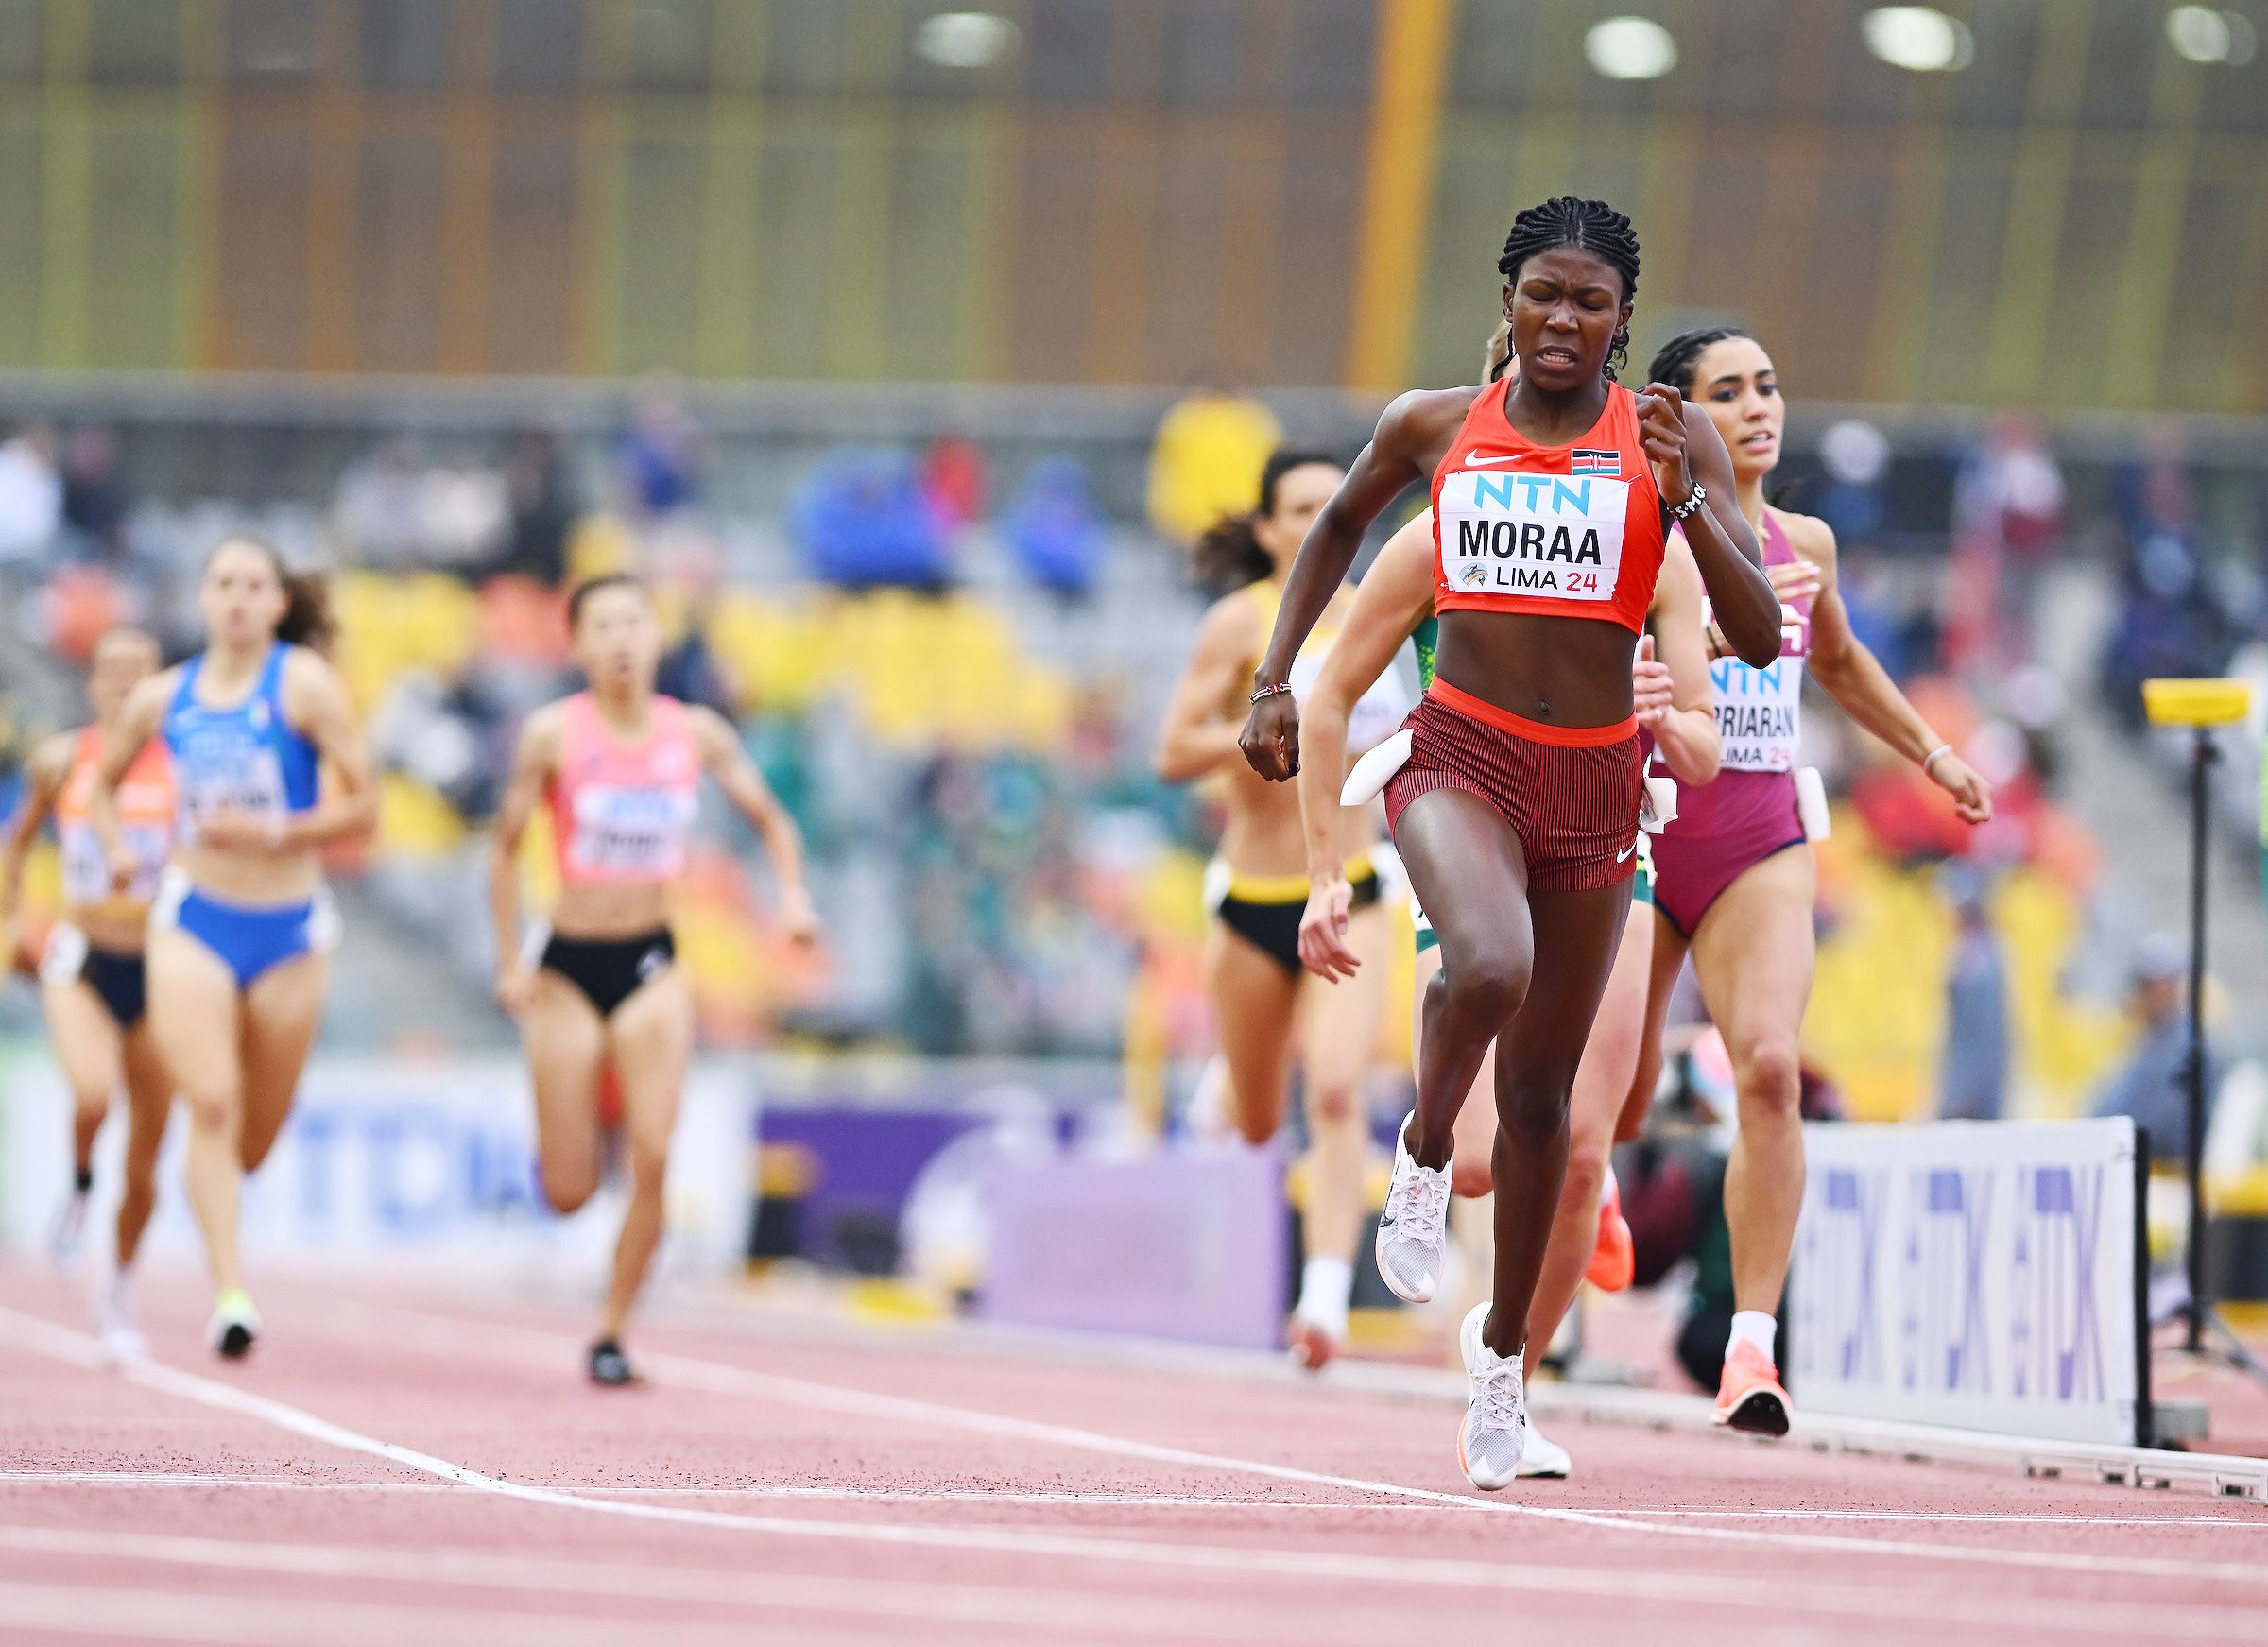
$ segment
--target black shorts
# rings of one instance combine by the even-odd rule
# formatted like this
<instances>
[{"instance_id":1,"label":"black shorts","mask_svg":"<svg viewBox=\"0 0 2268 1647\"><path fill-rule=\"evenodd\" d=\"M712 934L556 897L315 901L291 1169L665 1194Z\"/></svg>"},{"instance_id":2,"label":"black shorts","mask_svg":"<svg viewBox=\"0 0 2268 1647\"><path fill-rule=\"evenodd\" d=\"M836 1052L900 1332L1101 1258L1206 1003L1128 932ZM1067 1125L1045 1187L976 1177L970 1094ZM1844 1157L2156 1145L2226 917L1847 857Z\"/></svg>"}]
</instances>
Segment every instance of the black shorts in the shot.
<instances>
[{"instance_id":1,"label":"black shorts","mask_svg":"<svg viewBox=\"0 0 2268 1647\"><path fill-rule=\"evenodd\" d=\"M1263 952L1297 979L1303 969L1297 947L1299 926L1305 906L1305 895L1295 901L1260 901L1236 897L1233 892L1223 897L1214 911L1227 928ZM1379 877L1374 869L1351 881L1350 912L1378 904L1381 897Z\"/></svg>"},{"instance_id":2,"label":"black shorts","mask_svg":"<svg viewBox=\"0 0 2268 1647\"><path fill-rule=\"evenodd\" d=\"M539 962L540 968L558 974L577 987L602 1018L609 1018L644 984L659 976L673 963L676 954L672 932L666 926L623 939L577 940L554 935L548 938Z\"/></svg>"},{"instance_id":3,"label":"black shorts","mask_svg":"<svg viewBox=\"0 0 2268 1647\"><path fill-rule=\"evenodd\" d=\"M129 1031L144 1018L146 1008L146 969L142 952L114 951L93 945L75 925L60 925L51 935L40 971L41 982L48 984L83 981L94 990L121 1031Z\"/></svg>"},{"instance_id":4,"label":"black shorts","mask_svg":"<svg viewBox=\"0 0 2268 1647\"><path fill-rule=\"evenodd\" d=\"M146 987L145 959L142 953L115 952L90 945L82 977L93 988L121 1029L129 1031L143 1019L146 1009Z\"/></svg>"}]
</instances>

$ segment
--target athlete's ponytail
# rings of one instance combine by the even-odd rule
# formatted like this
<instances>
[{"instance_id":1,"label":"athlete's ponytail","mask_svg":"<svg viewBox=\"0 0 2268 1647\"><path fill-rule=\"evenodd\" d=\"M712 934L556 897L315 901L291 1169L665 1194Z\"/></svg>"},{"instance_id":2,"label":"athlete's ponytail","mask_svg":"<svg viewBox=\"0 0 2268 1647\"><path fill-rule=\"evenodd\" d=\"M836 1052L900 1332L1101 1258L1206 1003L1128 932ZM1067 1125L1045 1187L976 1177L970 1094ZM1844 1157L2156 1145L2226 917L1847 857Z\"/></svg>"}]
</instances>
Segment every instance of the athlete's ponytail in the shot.
<instances>
[{"instance_id":1,"label":"athlete's ponytail","mask_svg":"<svg viewBox=\"0 0 2268 1647\"><path fill-rule=\"evenodd\" d=\"M328 656L336 639L336 626L330 606L327 578L318 573L284 573L283 581L287 599L286 610L276 631L279 640Z\"/></svg>"},{"instance_id":2,"label":"athlete's ponytail","mask_svg":"<svg viewBox=\"0 0 2268 1647\"><path fill-rule=\"evenodd\" d=\"M1514 356L1511 341L1511 320L1507 316L1501 318L1485 347L1483 383L1495 383L1501 380L1511 366Z\"/></svg>"},{"instance_id":3,"label":"athlete's ponytail","mask_svg":"<svg viewBox=\"0 0 2268 1647\"><path fill-rule=\"evenodd\" d=\"M319 574L290 570L277 547L263 539L242 532L231 534L216 544L207 561L230 546L244 546L266 558L286 597L285 609L275 629L275 639L328 656L336 639L336 626L330 606L327 579Z\"/></svg>"},{"instance_id":4,"label":"athlete's ponytail","mask_svg":"<svg viewBox=\"0 0 2268 1647\"><path fill-rule=\"evenodd\" d=\"M1321 451L1282 448L1269 455L1261 475L1257 508L1246 513L1224 518L1197 539L1191 551L1192 571L1198 586L1211 595L1226 594L1268 578L1275 570L1274 560L1260 542L1254 528L1257 523L1275 514L1280 479L1294 470L1314 464L1340 469L1340 459Z\"/></svg>"}]
</instances>

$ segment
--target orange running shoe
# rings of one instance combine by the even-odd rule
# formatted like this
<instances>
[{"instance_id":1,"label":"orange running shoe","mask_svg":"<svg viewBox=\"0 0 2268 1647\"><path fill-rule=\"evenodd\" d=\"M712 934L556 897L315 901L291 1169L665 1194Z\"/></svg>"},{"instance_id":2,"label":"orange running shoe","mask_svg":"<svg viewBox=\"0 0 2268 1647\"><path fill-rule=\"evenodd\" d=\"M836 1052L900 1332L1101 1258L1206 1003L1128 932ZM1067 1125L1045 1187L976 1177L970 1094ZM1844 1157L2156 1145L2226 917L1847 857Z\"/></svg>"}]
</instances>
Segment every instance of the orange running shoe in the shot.
<instances>
[{"instance_id":1,"label":"orange running shoe","mask_svg":"<svg viewBox=\"0 0 2268 1647\"><path fill-rule=\"evenodd\" d=\"M1727 1352L1712 1416L1715 1423L1740 1432L1773 1436L1784 1436L1790 1429L1791 1399L1778 1381L1776 1365L1754 1345L1745 1341L1735 1344Z\"/></svg>"},{"instance_id":2,"label":"orange running shoe","mask_svg":"<svg viewBox=\"0 0 2268 1647\"><path fill-rule=\"evenodd\" d=\"M1606 1171L1601 1192L1596 1245L1586 1271L1588 1281L1605 1292L1619 1292L1631 1286L1635 1271L1635 1253L1631 1230L1623 1214L1617 1180L1610 1165Z\"/></svg>"}]
</instances>

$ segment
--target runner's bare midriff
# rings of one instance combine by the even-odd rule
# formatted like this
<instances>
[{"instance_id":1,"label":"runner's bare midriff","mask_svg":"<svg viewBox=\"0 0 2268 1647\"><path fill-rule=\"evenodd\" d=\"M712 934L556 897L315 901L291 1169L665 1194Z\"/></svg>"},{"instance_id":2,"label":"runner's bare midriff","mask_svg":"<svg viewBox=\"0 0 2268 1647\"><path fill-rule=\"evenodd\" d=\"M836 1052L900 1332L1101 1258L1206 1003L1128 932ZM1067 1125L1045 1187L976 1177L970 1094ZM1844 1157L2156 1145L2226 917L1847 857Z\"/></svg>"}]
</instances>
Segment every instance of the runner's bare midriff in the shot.
<instances>
[{"instance_id":1,"label":"runner's bare midriff","mask_svg":"<svg viewBox=\"0 0 2268 1647\"><path fill-rule=\"evenodd\" d=\"M1605 727L1626 720L1633 712L1632 664L1637 637L1619 623L1587 617L1452 610L1440 614L1436 678L1524 719L1567 728Z\"/></svg>"},{"instance_id":2,"label":"runner's bare midriff","mask_svg":"<svg viewBox=\"0 0 2268 1647\"><path fill-rule=\"evenodd\" d=\"M1299 876L1306 871L1306 849L1297 788L1291 784L1273 784L1256 776L1241 760L1222 769L1228 812L1218 851L1234 873L1261 877ZM1368 851L1379 839L1369 808L1343 808L1340 837L1349 854Z\"/></svg>"},{"instance_id":3,"label":"runner's bare midriff","mask_svg":"<svg viewBox=\"0 0 2268 1647\"><path fill-rule=\"evenodd\" d=\"M298 904L313 897L322 881L319 855L313 848L298 848L277 852L207 849L189 842L177 847L173 860L197 889L208 896L243 908L266 908Z\"/></svg>"},{"instance_id":4,"label":"runner's bare midriff","mask_svg":"<svg viewBox=\"0 0 2268 1647\"><path fill-rule=\"evenodd\" d=\"M674 887L669 884L577 884L562 886L547 920L552 932L564 938L586 941L605 941L642 935L672 922Z\"/></svg>"}]
</instances>

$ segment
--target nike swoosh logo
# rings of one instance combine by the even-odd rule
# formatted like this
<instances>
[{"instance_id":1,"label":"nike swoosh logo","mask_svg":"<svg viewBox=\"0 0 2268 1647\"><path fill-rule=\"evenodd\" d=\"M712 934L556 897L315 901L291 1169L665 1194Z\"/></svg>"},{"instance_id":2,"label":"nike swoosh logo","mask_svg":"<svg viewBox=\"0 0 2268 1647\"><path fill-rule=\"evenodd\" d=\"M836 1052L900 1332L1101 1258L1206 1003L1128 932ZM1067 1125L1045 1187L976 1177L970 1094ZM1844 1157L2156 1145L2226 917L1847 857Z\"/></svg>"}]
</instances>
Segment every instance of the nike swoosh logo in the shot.
<instances>
[{"instance_id":1,"label":"nike swoosh logo","mask_svg":"<svg viewBox=\"0 0 2268 1647\"><path fill-rule=\"evenodd\" d=\"M1636 850L1637 842L1634 840L1630 848L1626 849L1623 853L1617 855L1616 862L1620 863L1628 860Z\"/></svg>"},{"instance_id":2,"label":"nike swoosh logo","mask_svg":"<svg viewBox=\"0 0 2268 1647\"><path fill-rule=\"evenodd\" d=\"M1467 454L1463 467L1468 469L1499 466L1519 461L1517 455L1495 457L1485 457L1476 451Z\"/></svg>"}]
</instances>

